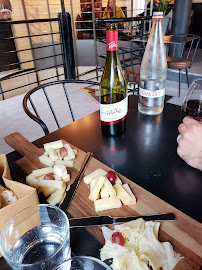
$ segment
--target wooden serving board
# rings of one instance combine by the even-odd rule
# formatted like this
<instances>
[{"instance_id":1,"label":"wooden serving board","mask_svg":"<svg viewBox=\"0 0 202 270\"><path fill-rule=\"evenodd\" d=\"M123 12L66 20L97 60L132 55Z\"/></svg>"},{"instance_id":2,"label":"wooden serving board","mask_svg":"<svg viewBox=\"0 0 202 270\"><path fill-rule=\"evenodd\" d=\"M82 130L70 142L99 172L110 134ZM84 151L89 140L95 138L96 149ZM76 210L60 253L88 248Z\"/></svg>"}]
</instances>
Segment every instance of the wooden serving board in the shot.
<instances>
[{"instance_id":1,"label":"wooden serving board","mask_svg":"<svg viewBox=\"0 0 202 270\"><path fill-rule=\"evenodd\" d=\"M74 217L82 217L102 215L121 216L148 215L158 213L166 213L173 212L176 216L176 221L169 221L161 222L159 237L159 241L169 241L173 246L175 250L185 257L176 265L175 269L180 270L199 270L202 265L202 224L196 221L170 205L146 190L142 188L122 175L118 174L123 183L128 183L137 198L137 204L133 206L123 206L119 209L114 209L95 213L93 202L88 199L89 193L89 187L82 180L68 210L69 213ZM20 133L15 133L6 137L5 141L16 150L24 156L24 157L16 162L21 169L28 174L32 172L32 170L44 167L37 158L42 154L44 150L38 148L25 139ZM71 174L71 181L73 181L85 157L86 153L72 145L72 147L78 150L77 158L74 161L74 168L67 171ZM86 170L85 175L90 173L99 168L101 168L107 171L111 169L110 168L94 158L92 158ZM100 228L96 227L89 227L88 230L97 240L104 244L104 240ZM25 182L25 179L19 179L20 182Z\"/></svg>"}]
</instances>

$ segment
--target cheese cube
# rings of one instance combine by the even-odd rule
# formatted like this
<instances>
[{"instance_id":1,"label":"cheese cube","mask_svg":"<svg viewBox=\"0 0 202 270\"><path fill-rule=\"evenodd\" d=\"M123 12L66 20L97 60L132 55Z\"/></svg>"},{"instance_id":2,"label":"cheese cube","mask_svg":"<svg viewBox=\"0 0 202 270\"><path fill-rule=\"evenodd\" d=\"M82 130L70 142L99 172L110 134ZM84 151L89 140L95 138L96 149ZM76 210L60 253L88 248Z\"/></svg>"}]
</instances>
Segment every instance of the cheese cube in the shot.
<instances>
[{"instance_id":1,"label":"cheese cube","mask_svg":"<svg viewBox=\"0 0 202 270\"><path fill-rule=\"evenodd\" d=\"M56 164L60 164L65 166L66 167L72 167L73 169L73 161L68 160L70 161L66 160L58 160L54 163Z\"/></svg>"},{"instance_id":2,"label":"cheese cube","mask_svg":"<svg viewBox=\"0 0 202 270\"><path fill-rule=\"evenodd\" d=\"M51 158L44 155L40 155L42 156L39 156L39 159L41 163L50 167L54 165L54 163L51 159Z\"/></svg>"},{"instance_id":3,"label":"cheese cube","mask_svg":"<svg viewBox=\"0 0 202 270\"><path fill-rule=\"evenodd\" d=\"M105 184L107 182L105 182L101 190L100 193L102 200L104 198L108 198L109 196L108 190L106 185ZM91 181L91 182L92 183L94 180Z\"/></svg>"},{"instance_id":4,"label":"cheese cube","mask_svg":"<svg viewBox=\"0 0 202 270\"><path fill-rule=\"evenodd\" d=\"M71 175L67 174L63 176L62 177L63 182L68 182L70 180L70 176Z\"/></svg>"},{"instance_id":5,"label":"cheese cube","mask_svg":"<svg viewBox=\"0 0 202 270\"><path fill-rule=\"evenodd\" d=\"M44 144L44 148L46 152L49 148L57 149L63 147L63 145L62 140L58 140L58 141L51 142Z\"/></svg>"},{"instance_id":6,"label":"cheese cube","mask_svg":"<svg viewBox=\"0 0 202 270\"><path fill-rule=\"evenodd\" d=\"M47 153L48 151L49 156L51 159L52 160L55 162L57 159L58 161L58 156L56 151L54 151L56 150L52 148L48 148Z\"/></svg>"},{"instance_id":7,"label":"cheese cube","mask_svg":"<svg viewBox=\"0 0 202 270\"><path fill-rule=\"evenodd\" d=\"M52 174L53 172L53 167L46 167L48 168L36 169L38 170L33 170L32 173L34 176L34 177L38 177L48 174Z\"/></svg>"},{"instance_id":8,"label":"cheese cube","mask_svg":"<svg viewBox=\"0 0 202 270\"><path fill-rule=\"evenodd\" d=\"M105 184L104 184L106 187L108 191L109 195L109 196L113 198L114 197L116 197L116 192L112 185L110 181L105 177Z\"/></svg>"},{"instance_id":9,"label":"cheese cube","mask_svg":"<svg viewBox=\"0 0 202 270\"><path fill-rule=\"evenodd\" d=\"M118 183L114 185L114 187L116 191L117 195L121 201L122 201L124 205L129 205L131 203L131 199L132 199L130 195L128 193L123 187L121 184Z\"/></svg>"},{"instance_id":10,"label":"cheese cube","mask_svg":"<svg viewBox=\"0 0 202 270\"><path fill-rule=\"evenodd\" d=\"M89 183L93 180L92 179L98 176L104 176L108 173L107 172L100 168L96 170L95 171L88 175L83 178L85 183L87 184L91 184Z\"/></svg>"},{"instance_id":11,"label":"cheese cube","mask_svg":"<svg viewBox=\"0 0 202 270\"><path fill-rule=\"evenodd\" d=\"M131 197L131 200L130 205L136 204L136 198L134 194L133 195L132 191L127 183L122 185L124 186L123 187L128 193Z\"/></svg>"},{"instance_id":12,"label":"cheese cube","mask_svg":"<svg viewBox=\"0 0 202 270\"><path fill-rule=\"evenodd\" d=\"M109 198L105 198L94 201L94 203L95 211L97 212L110 209L117 208L121 208L122 206L122 204L119 198L117 197L114 198L110 197Z\"/></svg>"},{"instance_id":13,"label":"cheese cube","mask_svg":"<svg viewBox=\"0 0 202 270\"><path fill-rule=\"evenodd\" d=\"M56 166L55 164L53 168L54 170L54 174L58 175L59 177L63 177L62 176L67 174L67 171L65 166L61 164L56 164Z\"/></svg>"},{"instance_id":14,"label":"cheese cube","mask_svg":"<svg viewBox=\"0 0 202 270\"><path fill-rule=\"evenodd\" d=\"M91 201L95 201L99 196L99 193L105 181L105 177L104 176L100 176L95 179L95 184L94 184L90 193L89 198Z\"/></svg>"}]
</instances>

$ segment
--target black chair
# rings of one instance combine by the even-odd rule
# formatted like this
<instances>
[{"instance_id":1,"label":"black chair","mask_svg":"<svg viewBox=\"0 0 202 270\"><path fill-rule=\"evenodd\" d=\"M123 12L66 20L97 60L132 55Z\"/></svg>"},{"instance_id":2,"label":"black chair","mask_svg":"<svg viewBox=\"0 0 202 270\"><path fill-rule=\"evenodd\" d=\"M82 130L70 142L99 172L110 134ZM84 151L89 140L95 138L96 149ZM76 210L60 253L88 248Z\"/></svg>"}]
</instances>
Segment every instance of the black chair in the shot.
<instances>
[{"instance_id":1,"label":"black chair","mask_svg":"<svg viewBox=\"0 0 202 270\"><path fill-rule=\"evenodd\" d=\"M52 117L57 127L58 128L62 127L59 122L62 119L64 123L64 119L60 118L56 111L57 107L68 105L67 107L69 108L68 114L70 114L72 121L76 121L74 115L71 102L68 91L73 91L73 87L72 84L82 85L82 88L87 88L94 87L99 86L98 82L87 81L81 80L64 80L58 81L48 83L37 87L29 91L25 96L23 100L23 108L26 114L33 120L39 124L42 128L45 134L49 134L49 129L43 120L47 117L48 112L50 114L47 118ZM43 105L47 107L47 114L40 115L39 111ZM62 101L63 105L57 104L57 97L59 94L59 92L62 93ZM64 106L64 113L68 112L65 107ZM33 93L37 93L38 94L34 97ZM38 103L38 107L36 109L36 102ZM80 104L84 101L81 99ZM77 98L74 94L74 99ZM61 103L61 97L60 100ZM35 97L35 102L34 100ZM32 107L32 112L31 110Z\"/></svg>"},{"instance_id":2,"label":"black chair","mask_svg":"<svg viewBox=\"0 0 202 270\"><path fill-rule=\"evenodd\" d=\"M187 84L189 88L188 68L191 68L198 46L200 40L200 36L195 35L191 34L177 34L175 35L171 35L163 37L165 38L169 38L170 40L169 44L167 62L168 68L172 69L176 69L179 70L179 95L180 97L181 87L181 72L184 68L186 72Z\"/></svg>"},{"instance_id":3,"label":"black chair","mask_svg":"<svg viewBox=\"0 0 202 270\"><path fill-rule=\"evenodd\" d=\"M137 91L139 90L140 76L140 66L144 52L145 48L135 47L122 47L118 48L120 49L122 57L122 63L123 69L125 73L126 82L133 85L133 94Z\"/></svg>"}]
</instances>

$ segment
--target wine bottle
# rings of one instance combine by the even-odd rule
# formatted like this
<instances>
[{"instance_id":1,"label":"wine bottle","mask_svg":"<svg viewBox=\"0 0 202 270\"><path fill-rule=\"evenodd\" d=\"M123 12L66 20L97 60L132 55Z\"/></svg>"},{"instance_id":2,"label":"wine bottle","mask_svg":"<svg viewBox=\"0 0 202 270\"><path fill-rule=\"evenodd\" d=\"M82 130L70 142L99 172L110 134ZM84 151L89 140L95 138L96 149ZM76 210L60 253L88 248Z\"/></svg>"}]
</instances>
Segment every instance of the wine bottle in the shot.
<instances>
[{"instance_id":1,"label":"wine bottle","mask_svg":"<svg viewBox=\"0 0 202 270\"><path fill-rule=\"evenodd\" d=\"M163 12L154 12L152 17L153 21L151 32L149 38L142 61L140 71L140 76L139 99L138 108L141 113L148 115L155 115L160 114L163 110L164 106L165 88L165 82L167 74L167 63L165 50L163 38L162 26L161 22L163 18Z\"/></svg>"},{"instance_id":2,"label":"wine bottle","mask_svg":"<svg viewBox=\"0 0 202 270\"><path fill-rule=\"evenodd\" d=\"M126 127L126 120L127 116L128 108L127 87L126 82L121 66L118 55L118 35L117 24L113 23L108 23L107 26L106 40L107 42L107 56L105 66L100 85L100 111L101 127L103 132L113 136L121 133L125 131Z\"/></svg>"}]
</instances>

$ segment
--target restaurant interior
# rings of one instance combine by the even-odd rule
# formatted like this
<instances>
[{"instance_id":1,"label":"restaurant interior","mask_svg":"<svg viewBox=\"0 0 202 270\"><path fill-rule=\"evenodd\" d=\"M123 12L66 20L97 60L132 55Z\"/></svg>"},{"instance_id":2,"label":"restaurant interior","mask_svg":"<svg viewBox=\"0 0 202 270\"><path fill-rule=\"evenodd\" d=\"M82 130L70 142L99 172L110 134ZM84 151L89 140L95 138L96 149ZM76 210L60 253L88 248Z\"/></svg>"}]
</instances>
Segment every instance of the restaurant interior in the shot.
<instances>
[{"instance_id":1,"label":"restaurant interior","mask_svg":"<svg viewBox=\"0 0 202 270\"><path fill-rule=\"evenodd\" d=\"M46 159L51 157L45 148L44 144L55 141L62 143L69 143L75 159L75 167L70 169L70 180L74 175L81 187L67 201L69 185L56 205L66 212L69 219L99 215L122 216L146 216L152 214L170 213L175 216L161 223L159 238L161 242L170 241L176 253L170 250L167 252L173 254L173 267L163 266L155 267L149 263L143 269L183 270L202 269L202 223L201 208L202 174L200 169L191 165L177 153L179 134L179 127L185 116L182 106L192 81L202 79L202 0L114 0L115 7L108 14L108 0L0 0L0 172L2 176L0 180L0 234L2 230L1 217L1 203L1 184L5 184L12 189L11 177L22 184L29 183L26 177L39 167L40 154ZM108 136L101 131L100 116L100 82L103 74L106 58L106 25L108 21L118 24L118 54L127 85L128 106L127 125L125 133L114 136ZM167 75L165 85L165 104L162 114L150 116L141 114L138 110L141 62L152 26L152 15L154 11L163 11L162 29L167 65ZM120 209L101 212L95 210L91 201L87 200L83 197L89 195L89 186L78 178L80 169L85 170L82 163L87 154L92 153L85 176L100 168L107 171L115 171L119 180L128 184L137 197L137 205L122 205ZM100 251L104 244L102 233L98 226L85 229L81 226L70 230L71 256L84 255L100 258ZM28 200L29 190L19 186L15 188L19 198L20 210L24 209L22 198ZM29 198L34 202L47 203L44 193L38 185L33 187L39 196ZM7 259L1 257L0 249L0 270L10 270L12 266ZM15 207L6 213L10 218L17 212ZM167 4L164 10L160 9L160 2ZM51 166L46 163L42 167L49 167L58 164L55 160ZM124 270L128 268L115 268L111 269ZM59 149L52 151L58 155ZM101 193L96 199L101 199ZM65 158L59 158L63 162Z\"/></svg>"}]
</instances>

